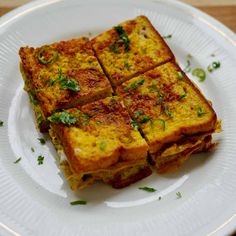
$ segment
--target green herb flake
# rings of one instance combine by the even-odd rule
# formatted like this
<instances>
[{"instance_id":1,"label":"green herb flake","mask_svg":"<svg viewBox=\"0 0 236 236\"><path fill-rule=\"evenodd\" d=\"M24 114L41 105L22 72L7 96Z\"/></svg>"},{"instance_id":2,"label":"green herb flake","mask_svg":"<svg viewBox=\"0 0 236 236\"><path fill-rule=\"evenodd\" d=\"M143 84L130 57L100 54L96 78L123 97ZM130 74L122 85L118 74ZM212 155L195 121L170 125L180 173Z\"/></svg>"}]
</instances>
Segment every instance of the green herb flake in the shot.
<instances>
[{"instance_id":1,"label":"green herb flake","mask_svg":"<svg viewBox=\"0 0 236 236\"><path fill-rule=\"evenodd\" d=\"M179 95L179 100L181 100L187 96L186 92L185 94Z\"/></svg>"},{"instance_id":2,"label":"green herb flake","mask_svg":"<svg viewBox=\"0 0 236 236\"><path fill-rule=\"evenodd\" d=\"M149 187L139 187L139 189L147 192L156 192L157 190L153 188Z\"/></svg>"},{"instance_id":3,"label":"green herb flake","mask_svg":"<svg viewBox=\"0 0 236 236\"><path fill-rule=\"evenodd\" d=\"M77 81L73 79L64 79L66 80L62 80L60 83L61 88L63 89L67 89L75 92L79 92L80 91L80 87Z\"/></svg>"},{"instance_id":4,"label":"green herb flake","mask_svg":"<svg viewBox=\"0 0 236 236\"><path fill-rule=\"evenodd\" d=\"M181 192L176 192L176 196L178 200L179 199L183 197L182 196Z\"/></svg>"},{"instance_id":5,"label":"green herb flake","mask_svg":"<svg viewBox=\"0 0 236 236\"><path fill-rule=\"evenodd\" d=\"M38 138L39 141L43 146L46 142L44 138Z\"/></svg>"},{"instance_id":6,"label":"green herb flake","mask_svg":"<svg viewBox=\"0 0 236 236\"><path fill-rule=\"evenodd\" d=\"M65 125L69 126L76 123L79 120L72 114L64 111L60 113L54 113L52 116L48 117L48 120L53 123L57 123L55 124L61 123Z\"/></svg>"},{"instance_id":7,"label":"green herb flake","mask_svg":"<svg viewBox=\"0 0 236 236\"><path fill-rule=\"evenodd\" d=\"M172 38L172 34L167 35L161 37L164 39L168 39Z\"/></svg>"},{"instance_id":8,"label":"green herb flake","mask_svg":"<svg viewBox=\"0 0 236 236\"><path fill-rule=\"evenodd\" d=\"M118 26L114 27L119 36L119 37L116 41L116 43L120 43L124 45L124 48L126 52L130 49L129 48L130 41L127 34L126 33L122 26Z\"/></svg>"},{"instance_id":9,"label":"green herb flake","mask_svg":"<svg viewBox=\"0 0 236 236\"><path fill-rule=\"evenodd\" d=\"M19 158L15 161L12 163L16 164L20 162L22 158L21 157Z\"/></svg>"},{"instance_id":10,"label":"green herb flake","mask_svg":"<svg viewBox=\"0 0 236 236\"><path fill-rule=\"evenodd\" d=\"M3 127L4 122L1 120L0 121L0 127Z\"/></svg>"},{"instance_id":11,"label":"green herb flake","mask_svg":"<svg viewBox=\"0 0 236 236\"><path fill-rule=\"evenodd\" d=\"M173 116L172 112L169 111L169 108L167 104L165 104L164 107L164 112L167 116L172 118Z\"/></svg>"},{"instance_id":12,"label":"green herb flake","mask_svg":"<svg viewBox=\"0 0 236 236\"><path fill-rule=\"evenodd\" d=\"M99 143L99 147L101 151L105 151L105 150L107 146L107 142L104 140L103 140Z\"/></svg>"},{"instance_id":13,"label":"green herb flake","mask_svg":"<svg viewBox=\"0 0 236 236\"><path fill-rule=\"evenodd\" d=\"M96 121L96 125L100 125L104 122L99 121Z\"/></svg>"},{"instance_id":14,"label":"green herb flake","mask_svg":"<svg viewBox=\"0 0 236 236\"><path fill-rule=\"evenodd\" d=\"M117 48L115 43L110 46L110 50L115 53L118 53L118 48Z\"/></svg>"},{"instance_id":15,"label":"green herb flake","mask_svg":"<svg viewBox=\"0 0 236 236\"><path fill-rule=\"evenodd\" d=\"M144 113L142 110L138 110L135 114L135 118L137 119L138 117Z\"/></svg>"},{"instance_id":16,"label":"green herb flake","mask_svg":"<svg viewBox=\"0 0 236 236\"><path fill-rule=\"evenodd\" d=\"M129 70L131 66L126 60L124 63L124 67L128 70Z\"/></svg>"},{"instance_id":17,"label":"green herb flake","mask_svg":"<svg viewBox=\"0 0 236 236\"><path fill-rule=\"evenodd\" d=\"M77 200L69 203L71 204L69 205L86 205L87 203L87 201L83 200Z\"/></svg>"},{"instance_id":18,"label":"green herb flake","mask_svg":"<svg viewBox=\"0 0 236 236\"><path fill-rule=\"evenodd\" d=\"M130 123L133 128L137 130L139 127L139 122L136 122L131 119L130 118Z\"/></svg>"},{"instance_id":19,"label":"green herb flake","mask_svg":"<svg viewBox=\"0 0 236 236\"><path fill-rule=\"evenodd\" d=\"M150 121L152 119L145 115L141 118L140 123L144 123Z\"/></svg>"},{"instance_id":20,"label":"green herb flake","mask_svg":"<svg viewBox=\"0 0 236 236\"><path fill-rule=\"evenodd\" d=\"M166 124L165 120L158 118L154 119L158 121L159 121L163 129L164 132L166 128Z\"/></svg>"},{"instance_id":21,"label":"green herb flake","mask_svg":"<svg viewBox=\"0 0 236 236\"><path fill-rule=\"evenodd\" d=\"M208 64L207 70L211 73L215 70L219 68L220 68L221 64L218 60L218 62L215 61L213 62L209 65Z\"/></svg>"},{"instance_id":22,"label":"green herb flake","mask_svg":"<svg viewBox=\"0 0 236 236\"><path fill-rule=\"evenodd\" d=\"M199 82L203 82L205 80L206 76L206 74L204 70L200 68L196 68L192 71L192 75L199 78Z\"/></svg>"},{"instance_id":23,"label":"green herb flake","mask_svg":"<svg viewBox=\"0 0 236 236\"><path fill-rule=\"evenodd\" d=\"M204 111L203 110L200 106L197 110L197 115L198 117L202 117L204 115L208 113Z\"/></svg>"},{"instance_id":24,"label":"green herb flake","mask_svg":"<svg viewBox=\"0 0 236 236\"><path fill-rule=\"evenodd\" d=\"M38 155L37 162L38 160L38 165L42 165L44 160L44 156L40 155L39 157Z\"/></svg>"},{"instance_id":25,"label":"green herb flake","mask_svg":"<svg viewBox=\"0 0 236 236\"><path fill-rule=\"evenodd\" d=\"M35 152L35 150L32 146L31 148L31 151L34 152Z\"/></svg>"},{"instance_id":26,"label":"green herb flake","mask_svg":"<svg viewBox=\"0 0 236 236\"><path fill-rule=\"evenodd\" d=\"M39 62L45 65L51 63L55 62L57 60L58 56L58 52L50 49L47 47L42 47L39 51L37 57ZM46 54L51 56L48 58L44 58L46 57L42 54Z\"/></svg>"},{"instance_id":27,"label":"green herb flake","mask_svg":"<svg viewBox=\"0 0 236 236\"><path fill-rule=\"evenodd\" d=\"M32 93L29 92L28 94L30 102L31 103L34 105L37 105L38 103L37 99L35 97Z\"/></svg>"},{"instance_id":28,"label":"green herb flake","mask_svg":"<svg viewBox=\"0 0 236 236\"><path fill-rule=\"evenodd\" d=\"M184 78L182 72L178 71L177 74L177 76L179 80L183 80Z\"/></svg>"}]
</instances>

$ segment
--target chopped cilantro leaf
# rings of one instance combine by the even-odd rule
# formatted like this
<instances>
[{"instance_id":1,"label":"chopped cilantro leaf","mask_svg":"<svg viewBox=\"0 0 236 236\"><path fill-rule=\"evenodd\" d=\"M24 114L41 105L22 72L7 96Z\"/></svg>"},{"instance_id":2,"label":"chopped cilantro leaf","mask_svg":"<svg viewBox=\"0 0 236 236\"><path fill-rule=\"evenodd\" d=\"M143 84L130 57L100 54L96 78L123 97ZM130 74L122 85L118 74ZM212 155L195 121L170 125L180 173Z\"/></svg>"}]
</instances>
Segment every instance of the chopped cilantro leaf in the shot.
<instances>
[{"instance_id":1,"label":"chopped cilantro leaf","mask_svg":"<svg viewBox=\"0 0 236 236\"><path fill-rule=\"evenodd\" d=\"M144 123L147 122L151 120L148 116L145 115L141 118L140 123Z\"/></svg>"},{"instance_id":2,"label":"chopped cilantro leaf","mask_svg":"<svg viewBox=\"0 0 236 236\"><path fill-rule=\"evenodd\" d=\"M204 111L203 110L200 106L197 111L198 118L199 117L200 117L208 113Z\"/></svg>"},{"instance_id":3,"label":"chopped cilantro leaf","mask_svg":"<svg viewBox=\"0 0 236 236\"><path fill-rule=\"evenodd\" d=\"M176 192L176 196L178 200L179 199L183 197L182 196L181 192Z\"/></svg>"},{"instance_id":4,"label":"chopped cilantro leaf","mask_svg":"<svg viewBox=\"0 0 236 236\"><path fill-rule=\"evenodd\" d=\"M191 70L191 66L190 68L191 64L191 63L189 59L188 58L187 63L186 67L182 70L186 73L189 73Z\"/></svg>"},{"instance_id":5,"label":"chopped cilantro leaf","mask_svg":"<svg viewBox=\"0 0 236 236\"><path fill-rule=\"evenodd\" d=\"M44 138L38 138L38 139L43 146L46 142Z\"/></svg>"},{"instance_id":6,"label":"chopped cilantro leaf","mask_svg":"<svg viewBox=\"0 0 236 236\"><path fill-rule=\"evenodd\" d=\"M179 96L179 100L181 100L187 96L186 92L185 94L183 94Z\"/></svg>"},{"instance_id":7,"label":"chopped cilantro leaf","mask_svg":"<svg viewBox=\"0 0 236 236\"><path fill-rule=\"evenodd\" d=\"M117 48L115 43L111 45L110 48L112 52L117 53L118 52L118 48Z\"/></svg>"},{"instance_id":8,"label":"chopped cilantro leaf","mask_svg":"<svg viewBox=\"0 0 236 236\"><path fill-rule=\"evenodd\" d=\"M221 64L218 60L218 62L214 61L215 62L211 62L213 63L209 65L208 66L207 68L210 73L211 73L215 70L219 68L220 68Z\"/></svg>"},{"instance_id":9,"label":"chopped cilantro leaf","mask_svg":"<svg viewBox=\"0 0 236 236\"><path fill-rule=\"evenodd\" d=\"M0 127L2 127L4 123L1 119L0 122Z\"/></svg>"},{"instance_id":10,"label":"chopped cilantro leaf","mask_svg":"<svg viewBox=\"0 0 236 236\"><path fill-rule=\"evenodd\" d=\"M143 112L142 110L138 110L135 114L135 118L137 118L144 113Z\"/></svg>"},{"instance_id":11,"label":"chopped cilantro leaf","mask_svg":"<svg viewBox=\"0 0 236 236\"><path fill-rule=\"evenodd\" d=\"M63 89L67 89L75 92L79 92L80 91L80 87L77 81L73 79L65 79L61 81L60 84L61 88Z\"/></svg>"},{"instance_id":12,"label":"chopped cilantro leaf","mask_svg":"<svg viewBox=\"0 0 236 236\"><path fill-rule=\"evenodd\" d=\"M101 151L105 151L105 150L107 146L107 142L104 140L103 140L99 143L99 147Z\"/></svg>"},{"instance_id":13,"label":"chopped cilantro leaf","mask_svg":"<svg viewBox=\"0 0 236 236\"><path fill-rule=\"evenodd\" d=\"M147 192L153 192L158 191L156 189L149 187L139 187L139 189Z\"/></svg>"},{"instance_id":14,"label":"chopped cilantro leaf","mask_svg":"<svg viewBox=\"0 0 236 236\"><path fill-rule=\"evenodd\" d=\"M172 34L170 34L168 35L163 36L162 35L163 39L168 39L172 38Z\"/></svg>"},{"instance_id":15,"label":"chopped cilantro leaf","mask_svg":"<svg viewBox=\"0 0 236 236\"><path fill-rule=\"evenodd\" d=\"M173 116L172 112L169 111L169 108L167 104L165 104L164 107L164 113L168 116L172 118Z\"/></svg>"},{"instance_id":16,"label":"chopped cilantro leaf","mask_svg":"<svg viewBox=\"0 0 236 236\"><path fill-rule=\"evenodd\" d=\"M130 122L131 126L135 129L138 129L139 127L139 122L136 122L132 120L130 120Z\"/></svg>"},{"instance_id":17,"label":"chopped cilantro leaf","mask_svg":"<svg viewBox=\"0 0 236 236\"><path fill-rule=\"evenodd\" d=\"M130 89L135 89L139 86L137 85L143 85L144 81L145 80L138 80L136 81L129 86L127 86L123 89L126 91Z\"/></svg>"},{"instance_id":18,"label":"chopped cilantro leaf","mask_svg":"<svg viewBox=\"0 0 236 236\"><path fill-rule=\"evenodd\" d=\"M101 125L103 123L100 121L96 121L96 125Z\"/></svg>"},{"instance_id":19,"label":"chopped cilantro leaf","mask_svg":"<svg viewBox=\"0 0 236 236\"><path fill-rule=\"evenodd\" d=\"M35 152L35 150L32 146L31 148L31 151L34 152Z\"/></svg>"},{"instance_id":20,"label":"chopped cilantro leaf","mask_svg":"<svg viewBox=\"0 0 236 236\"><path fill-rule=\"evenodd\" d=\"M118 51L118 50L116 46L117 44L121 44L124 45L124 48L126 52L129 50L130 41L127 34L123 28L122 26L117 26L113 28L116 30L116 31L119 37L116 39L115 43L110 46L111 51L115 52L116 54Z\"/></svg>"},{"instance_id":21,"label":"chopped cilantro leaf","mask_svg":"<svg viewBox=\"0 0 236 236\"><path fill-rule=\"evenodd\" d=\"M126 60L124 63L125 68L128 70L129 70L131 66Z\"/></svg>"},{"instance_id":22,"label":"chopped cilantro leaf","mask_svg":"<svg viewBox=\"0 0 236 236\"><path fill-rule=\"evenodd\" d=\"M12 163L16 164L20 162L21 161L21 157L19 158L15 161Z\"/></svg>"},{"instance_id":23,"label":"chopped cilantro leaf","mask_svg":"<svg viewBox=\"0 0 236 236\"><path fill-rule=\"evenodd\" d=\"M62 123L68 126L69 126L76 123L79 120L72 114L64 111L60 113L55 113L47 119L50 121L50 122L58 124L58 123Z\"/></svg>"},{"instance_id":24,"label":"chopped cilantro leaf","mask_svg":"<svg viewBox=\"0 0 236 236\"><path fill-rule=\"evenodd\" d=\"M44 156L40 155L39 157L38 155L37 162L38 160L38 165L42 165L44 160Z\"/></svg>"},{"instance_id":25,"label":"chopped cilantro leaf","mask_svg":"<svg viewBox=\"0 0 236 236\"><path fill-rule=\"evenodd\" d=\"M69 205L85 205L88 203L86 201L82 200L77 200L69 203L71 204Z\"/></svg>"}]
</instances>

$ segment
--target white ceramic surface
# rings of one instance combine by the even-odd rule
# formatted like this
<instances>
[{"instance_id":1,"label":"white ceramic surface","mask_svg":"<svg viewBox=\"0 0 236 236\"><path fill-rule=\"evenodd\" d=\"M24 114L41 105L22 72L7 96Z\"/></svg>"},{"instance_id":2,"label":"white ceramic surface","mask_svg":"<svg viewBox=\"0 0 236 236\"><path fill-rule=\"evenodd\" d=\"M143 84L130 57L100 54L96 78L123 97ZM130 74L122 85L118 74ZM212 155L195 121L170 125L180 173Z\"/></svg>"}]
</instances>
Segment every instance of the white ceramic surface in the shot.
<instances>
[{"instance_id":1,"label":"white ceramic surface","mask_svg":"<svg viewBox=\"0 0 236 236\"><path fill-rule=\"evenodd\" d=\"M45 0L33 2L13 11L0 19L0 120L4 120L4 126L0 128L0 235L58 235L172 235L225 235L236 228L236 123L236 80L235 76L236 60L236 37L231 31L210 17L191 7L173 0L152 0L121 0L117 1L105 0L98 1L94 0ZM221 61L221 68L208 76L202 84L190 76L213 103L215 110L223 122L223 132L213 137L220 143L215 153L195 155L176 173L163 176L153 175L131 186L121 190L115 190L103 184L96 184L85 190L72 194L56 164L56 153L48 137L46 145L41 145L37 139L42 136L35 128L33 114L26 94L23 90L23 83L19 70L18 49L25 45L36 46L60 40L64 40L83 35L95 35L127 19L131 19L140 14L146 15L162 35L172 34L172 38L166 41L174 52L182 68L185 66L187 53L193 55L192 68L205 67L213 61ZM141 186L149 186L158 189L156 193L148 193L137 189ZM87 200L87 205L70 206L70 202L79 198ZM37 157L40 153L45 156L44 165L37 165ZM182 199L175 199L178 191L182 193ZM12 163L19 157L23 159L17 164ZM33 154L31 146L36 150ZM159 202L158 196L163 196ZM214 53L215 57L210 56Z\"/></svg>"}]
</instances>

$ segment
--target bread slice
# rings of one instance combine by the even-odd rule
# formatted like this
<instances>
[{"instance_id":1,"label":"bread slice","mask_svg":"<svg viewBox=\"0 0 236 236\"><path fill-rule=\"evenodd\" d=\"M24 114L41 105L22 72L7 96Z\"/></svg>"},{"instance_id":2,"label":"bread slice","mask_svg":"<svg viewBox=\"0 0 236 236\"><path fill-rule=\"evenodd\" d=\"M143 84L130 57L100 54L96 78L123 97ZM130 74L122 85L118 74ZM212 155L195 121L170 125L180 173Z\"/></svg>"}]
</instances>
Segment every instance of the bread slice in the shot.
<instances>
[{"instance_id":1,"label":"bread slice","mask_svg":"<svg viewBox=\"0 0 236 236\"><path fill-rule=\"evenodd\" d=\"M167 45L160 35L145 16L138 16L136 19L124 22L113 28L99 35L92 40L92 46L105 72L114 86L120 85L123 82L133 77L153 68L158 65L162 64L175 58Z\"/></svg>"},{"instance_id":2,"label":"bread slice","mask_svg":"<svg viewBox=\"0 0 236 236\"><path fill-rule=\"evenodd\" d=\"M96 180L101 180L118 188L124 187L152 173L146 162L148 145L138 131L133 128L130 123L130 117L127 111L121 104L117 97L109 97L77 108L72 108L60 113L56 113L48 119L52 122L50 132L53 142L59 151L63 150L66 156L66 160L61 161L62 168L73 190L83 188L91 184Z\"/></svg>"},{"instance_id":3,"label":"bread slice","mask_svg":"<svg viewBox=\"0 0 236 236\"><path fill-rule=\"evenodd\" d=\"M158 171L163 172L163 169L173 169L171 165L177 165L177 163L181 163L189 157L191 153L206 150L213 146L210 144L211 134L216 131L217 123L217 117L211 105L201 93L199 89L193 84L176 63L172 62L167 63L147 72L124 83L117 88L117 93L124 101L125 106L127 107L133 120L133 125L139 128L148 143L150 155L152 160L156 166ZM164 168L168 164L168 168Z\"/></svg>"},{"instance_id":4,"label":"bread slice","mask_svg":"<svg viewBox=\"0 0 236 236\"><path fill-rule=\"evenodd\" d=\"M19 52L21 59L21 70L25 83L25 89L29 94L34 107L39 127L41 131L46 131L48 126L46 119L49 116L55 111L59 109L73 107L77 105L85 104L112 95L112 88L93 52L90 41L87 38L83 37L82 38L59 42L37 48L27 47L22 47Z\"/></svg>"}]
</instances>

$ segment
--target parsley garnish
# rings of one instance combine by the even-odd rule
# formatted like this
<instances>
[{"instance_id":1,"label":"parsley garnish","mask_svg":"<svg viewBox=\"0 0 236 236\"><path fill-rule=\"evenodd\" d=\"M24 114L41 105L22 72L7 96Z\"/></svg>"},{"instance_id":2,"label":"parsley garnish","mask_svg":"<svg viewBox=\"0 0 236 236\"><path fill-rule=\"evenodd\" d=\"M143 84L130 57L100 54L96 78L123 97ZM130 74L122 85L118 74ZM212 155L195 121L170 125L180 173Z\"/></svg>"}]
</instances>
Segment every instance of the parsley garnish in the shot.
<instances>
[{"instance_id":1,"label":"parsley garnish","mask_svg":"<svg viewBox=\"0 0 236 236\"><path fill-rule=\"evenodd\" d=\"M107 146L107 142L104 140L99 143L99 147L101 151L105 151L105 150Z\"/></svg>"},{"instance_id":2,"label":"parsley garnish","mask_svg":"<svg viewBox=\"0 0 236 236\"><path fill-rule=\"evenodd\" d=\"M48 117L48 119L50 122L58 124L58 123L62 123L68 126L69 126L76 123L78 120L73 114L69 113L64 111L65 112L58 113L54 113L52 116Z\"/></svg>"},{"instance_id":3,"label":"parsley garnish","mask_svg":"<svg viewBox=\"0 0 236 236\"><path fill-rule=\"evenodd\" d=\"M197 111L198 118L199 117L200 117L208 113L204 111L203 110L200 106Z\"/></svg>"},{"instance_id":4,"label":"parsley garnish","mask_svg":"<svg viewBox=\"0 0 236 236\"><path fill-rule=\"evenodd\" d=\"M56 83L59 83L61 88L63 89L67 89L75 92L79 92L80 91L80 87L77 81L73 79L71 79L67 77L62 73L61 69L59 69L59 73L58 78L54 80L50 80L48 83L48 86L51 86Z\"/></svg>"},{"instance_id":5,"label":"parsley garnish","mask_svg":"<svg viewBox=\"0 0 236 236\"><path fill-rule=\"evenodd\" d=\"M119 37L116 39L115 43L110 46L110 48L114 53L118 52L118 50L116 46L118 44L123 44L124 46L125 51L127 52L129 49L130 40L129 40L128 36L122 26L117 26L113 28L116 30L116 31Z\"/></svg>"},{"instance_id":6,"label":"parsley garnish","mask_svg":"<svg viewBox=\"0 0 236 236\"><path fill-rule=\"evenodd\" d=\"M172 112L169 111L169 108L167 104L165 104L164 107L164 113L168 116L172 118L173 116Z\"/></svg>"},{"instance_id":7,"label":"parsley garnish","mask_svg":"<svg viewBox=\"0 0 236 236\"><path fill-rule=\"evenodd\" d=\"M38 61L45 65L56 61L58 57L58 52L50 49L47 47L42 47L39 51L37 57L38 57ZM47 54L51 56L47 59L44 58L46 57L42 54Z\"/></svg>"},{"instance_id":8,"label":"parsley garnish","mask_svg":"<svg viewBox=\"0 0 236 236\"><path fill-rule=\"evenodd\" d=\"M127 86L123 89L126 91L130 89L135 89L139 86L137 85L143 85L144 84L144 80L138 80L136 81L129 86Z\"/></svg>"},{"instance_id":9,"label":"parsley garnish","mask_svg":"<svg viewBox=\"0 0 236 236\"><path fill-rule=\"evenodd\" d=\"M96 125L101 125L103 123L100 121L96 121Z\"/></svg>"},{"instance_id":10,"label":"parsley garnish","mask_svg":"<svg viewBox=\"0 0 236 236\"><path fill-rule=\"evenodd\" d=\"M124 63L125 68L128 70L129 70L131 66L126 60Z\"/></svg>"},{"instance_id":11,"label":"parsley garnish","mask_svg":"<svg viewBox=\"0 0 236 236\"><path fill-rule=\"evenodd\" d=\"M145 115L141 118L140 123L144 123L147 122L151 120L148 116Z\"/></svg>"},{"instance_id":12,"label":"parsley garnish","mask_svg":"<svg viewBox=\"0 0 236 236\"><path fill-rule=\"evenodd\" d=\"M2 127L4 123L1 119L0 122L0 127Z\"/></svg>"},{"instance_id":13,"label":"parsley garnish","mask_svg":"<svg viewBox=\"0 0 236 236\"><path fill-rule=\"evenodd\" d=\"M35 97L32 93L29 92L28 94L30 102L34 105L37 105L38 103L37 99Z\"/></svg>"},{"instance_id":14,"label":"parsley garnish","mask_svg":"<svg viewBox=\"0 0 236 236\"><path fill-rule=\"evenodd\" d=\"M60 84L60 85L62 89L66 89L76 92L80 91L80 87L77 81L73 79L65 79L61 81Z\"/></svg>"},{"instance_id":15,"label":"parsley garnish","mask_svg":"<svg viewBox=\"0 0 236 236\"><path fill-rule=\"evenodd\" d=\"M35 150L32 146L31 148L31 151L34 152L35 152Z\"/></svg>"},{"instance_id":16,"label":"parsley garnish","mask_svg":"<svg viewBox=\"0 0 236 236\"><path fill-rule=\"evenodd\" d=\"M139 187L139 189L147 192L153 192L158 191L156 189L149 187Z\"/></svg>"},{"instance_id":17,"label":"parsley garnish","mask_svg":"<svg viewBox=\"0 0 236 236\"><path fill-rule=\"evenodd\" d=\"M16 164L20 162L21 161L21 157L19 158L15 161L12 163Z\"/></svg>"},{"instance_id":18,"label":"parsley garnish","mask_svg":"<svg viewBox=\"0 0 236 236\"><path fill-rule=\"evenodd\" d=\"M142 110L138 110L135 114L135 116L136 120L139 116L143 114L143 111Z\"/></svg>"},{"instance_id":19,"label":"parsley garnish","mask_svg":"<svg viewBox=\"0 0 236 236\"><path fill-rule=\"evenodd\" d=\"M70 205L85 205L88 203L86 201L82 200L78 200L76 201L70 202Z\"/></svg>"},{"instance_id":20,"label":"parsley garnish","mask_svg":"<svg viewBox=\"0 0 236 236\"><path fill-rule=\"evenodd\" d=\"M209 65L208 66L207 68L210 73L211 73L215 70L219 68L220 68L221 64L218 60L218 62L213 61L215 62L211 62L213 63Z\"/></svg>"},{"instance_id":21,"label":"parsley garnish","mask_svg":"<svg viewBox=\"0 0 236 236\"><path fill-rule=\"evenodd\" d=\"M177 75L179 80L183 80L184 78L181 72L179 71L178 70Z\"/></svg>"},{"instance_id":22,"label":"parsley garnish","mask_svg":"<svg viewBox=\"0 0 236 236\"><path fill-rule=\"evenodd\" d=\"M43 146L46 142L44 138L38 138L38 139Z\"/></svg>"},{"instance_id":23,"label":"parsley garnish","mask_svg":"<svg viewBox=\"0 0 236 236\"><path fill-rule=\"evenodd\" d=\"M178 200L179 199L183 197L182 196L181 192L176 192L176 196Z\"/></svg>"},{"instance_id":24,"label":"parsley garnish","mask_svg":"<svg viewBox=\"0 0 236 236\"><path fill-rule=\"evenodd\" d=\"M170 35L163 36L162 35L163 39L168 39L172 38L172 34L168 34Z\"/></svg>"},{"instance_id":25,"label":"parsley garnish","mask_svg":"<svg viewBox=\"0 0 236 236\"><path fill-rule=\"evenodd\" d=\"M185 94L183 94L179 96L179 100L181 100L187 96L186 92Z\"/></svg>"},{"instance_id":26,"label":"parsley garnish","mask_svg":"<svg viewBox=\"0 0 236 236\"><path fill-rule=\"evenodd\" d=\"M44 156L40 155L41 156L38 156L37 162L38 160L38 165L42 165L44 160Z\"/></svg>"},{"instance_id":27,"label":"parsley garnish","mask_svg":"<svg viewBox=\"0 0 236 236\"><path fill-rule=\"evenodd\" d=\"M136 122L131 119L130 118L130 122L131 126L135 129L138 129L139 127L139 122Z\"/></svg>"},{"instance_id":28,"label":"parsley garnish","mask_svg":"<svg viewBox=\"0 0 236 236\"><path fill-rule=\"evenodd\" d=\"M192 71L192 75L198 77L199 78L199 82L203 82L205 80L206 76L206 74L204 70L200 68L197 68Z\"/></svg>"}]
</instances>

